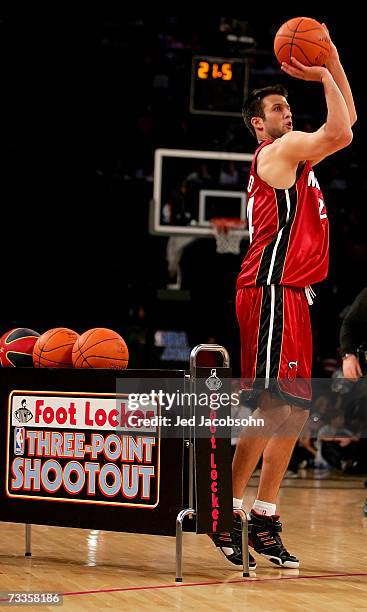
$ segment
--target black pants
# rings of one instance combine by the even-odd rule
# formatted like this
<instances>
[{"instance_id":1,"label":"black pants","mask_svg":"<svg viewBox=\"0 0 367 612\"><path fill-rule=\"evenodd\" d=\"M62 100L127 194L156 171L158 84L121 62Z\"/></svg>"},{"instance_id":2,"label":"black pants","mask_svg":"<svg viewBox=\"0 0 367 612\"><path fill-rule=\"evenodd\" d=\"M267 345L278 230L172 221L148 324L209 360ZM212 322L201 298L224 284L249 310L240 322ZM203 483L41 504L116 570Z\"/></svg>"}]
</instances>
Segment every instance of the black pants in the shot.
<instances>
[{"instance_id":1,"label":"black pants","mask_svg":"<svg viewBox=\"0 0 367 612\"><path fill-rule=\"evenodd\" d=\"M351 473L363 473L367 472L367 455L366 440L361 440L356 442L352 442L344 447L340 446L339 442L333 441L322 441L321 451L323 458L334 468Z\"/></svg>"}]
</instances>

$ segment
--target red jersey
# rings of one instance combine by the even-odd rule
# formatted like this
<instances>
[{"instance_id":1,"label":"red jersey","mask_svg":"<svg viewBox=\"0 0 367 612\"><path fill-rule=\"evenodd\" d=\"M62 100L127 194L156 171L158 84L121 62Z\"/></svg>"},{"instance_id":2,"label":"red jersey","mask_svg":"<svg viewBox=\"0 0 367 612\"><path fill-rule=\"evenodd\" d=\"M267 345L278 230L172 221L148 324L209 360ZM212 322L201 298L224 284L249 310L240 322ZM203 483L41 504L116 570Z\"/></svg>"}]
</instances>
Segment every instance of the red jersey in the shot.
<instances>
[{"instance_id":1,"label":"red jersey","mask_svg":"<svg viewBox=\"0 0 367 612\"><path fill-rule=\"evenodd\" d=\"M294 185L288 189L275 189L260 179L256 172L256 164L259 151L265 146L270 145L272 141L266 141L257 148L252 162L247 189L248 194L247 207L248 227L250 235L250 245L241 267L237 282L237 289L249 286L269 285L273 284L297 287L304 287L322 281L328 274L328 220L323 196L311 165L307 160Z\"/></svg>"}]
</instances>

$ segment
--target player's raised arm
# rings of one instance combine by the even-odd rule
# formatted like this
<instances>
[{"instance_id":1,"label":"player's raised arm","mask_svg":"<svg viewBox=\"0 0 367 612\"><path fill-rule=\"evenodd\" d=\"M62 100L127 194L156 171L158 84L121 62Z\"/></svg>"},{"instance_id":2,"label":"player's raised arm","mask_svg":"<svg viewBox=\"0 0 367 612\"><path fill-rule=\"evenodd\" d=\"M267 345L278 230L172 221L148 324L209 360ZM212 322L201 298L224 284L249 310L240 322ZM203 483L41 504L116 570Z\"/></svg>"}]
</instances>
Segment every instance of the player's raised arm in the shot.
<instances>
[{"instance_id":1,"label":"player's raised arm","mask_svg":"<svg viewBox=\"0 0 367 612\"><path fill-rule=\"evenodd\" d=\"M350 122L350 117L346 101L328 69L324 67L316 66L307 67L292 57L292 65L282 62L282 70L293 77L308 81L319 81L323 84L327 108L327 120L316 132L308 133L295 131L288 133L274 143L276 149L274 153L293 162L323 158L349 145L353 138Z\"/></svg>"},{"instance_id":2,"label":"player's raised arm","mask_svg":"<svg viewBox=\"0 0 367 612\"><path fill-rule=\"evenodd\" d=\"M330 40L330 53L325 65L330 72L341 92L347 105L349 114L351 127L355 124L357 117L353 96L349 82L343 67L340 61L339 54L335 45L331 39ZM322 25L330 38L330 34L325 24Z\"/></svg>"}]
</instances>

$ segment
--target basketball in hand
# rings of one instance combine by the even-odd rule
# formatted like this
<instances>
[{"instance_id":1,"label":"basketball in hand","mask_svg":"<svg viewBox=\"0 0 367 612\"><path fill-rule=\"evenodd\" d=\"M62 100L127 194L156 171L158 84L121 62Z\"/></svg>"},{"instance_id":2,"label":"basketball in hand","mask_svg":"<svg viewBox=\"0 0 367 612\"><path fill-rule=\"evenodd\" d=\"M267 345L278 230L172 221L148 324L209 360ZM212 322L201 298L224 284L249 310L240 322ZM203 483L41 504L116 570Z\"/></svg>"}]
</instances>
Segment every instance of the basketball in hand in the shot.
<instances>
[{"instance_id":1,"label":"basketball in hand","mask_svg":"<svg viewBox=\"0 0 367 612\"><path fill-rule=\"evenodd\" d=\"M320 23L312 18L302 17L298 17L290 20L283 24L276 33L274 41L274 51L279 63L285 62L291 64L290 58L293 57L306 66L324 65L328 58L330 53L330 39L326 31Z\"/></svg>"}]
</instances>

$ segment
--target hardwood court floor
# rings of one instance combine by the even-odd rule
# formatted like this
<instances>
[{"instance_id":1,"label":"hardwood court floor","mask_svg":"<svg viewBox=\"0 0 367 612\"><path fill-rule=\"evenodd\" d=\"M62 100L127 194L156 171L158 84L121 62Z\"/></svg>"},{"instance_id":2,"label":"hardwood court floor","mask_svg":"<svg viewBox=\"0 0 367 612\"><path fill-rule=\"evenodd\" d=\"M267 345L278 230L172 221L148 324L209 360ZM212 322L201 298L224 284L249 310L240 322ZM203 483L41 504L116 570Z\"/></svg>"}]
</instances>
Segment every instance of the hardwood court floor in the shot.
<instances>
[{"instance_id":1,"label":"hardwood court floor","mask_svg":"<svg viewBox=\"0 0 367 612\"><path fill-rule=\"evenodd\" d=\"M363 516L362 509L367 490L363 488L363 478L340 480L326 478L322 480L285 480L280 496L279 509L284 526L283 539L288 549L301 557L300 570L281 570L257 556L258 566L248 579L242 578L215 548L207 536L184 534L183 583L175 586L175 538L38 526L32 528L32 558L23 558L24 525L0 523L0 591L56 591L64 593L63 608L33 606L31 610L135 610L139 609L194 610L243 610L260 611L329 610L334 611L367 610L367 517ZM249 506L256 492L254 479L245 499Z\"/></svg>"}]
</instances>

